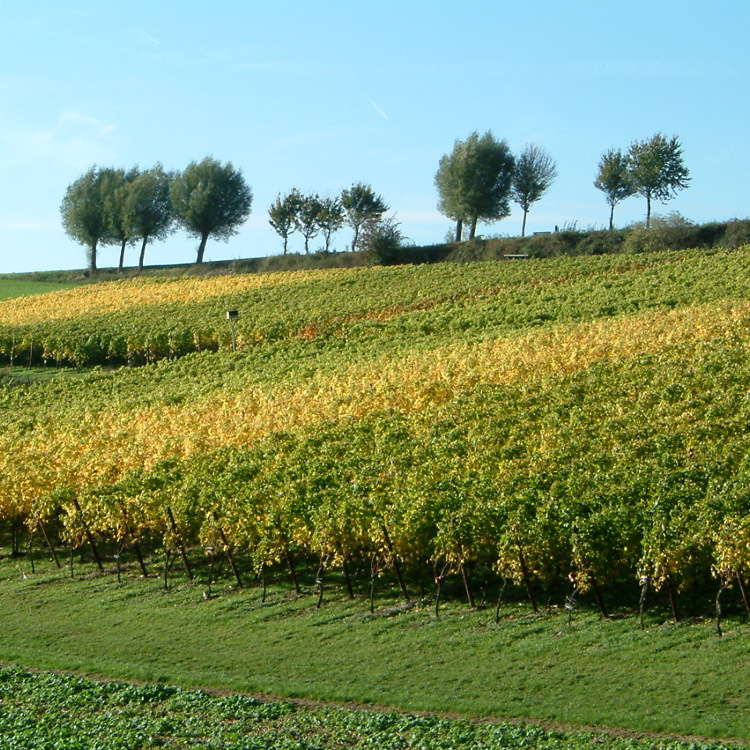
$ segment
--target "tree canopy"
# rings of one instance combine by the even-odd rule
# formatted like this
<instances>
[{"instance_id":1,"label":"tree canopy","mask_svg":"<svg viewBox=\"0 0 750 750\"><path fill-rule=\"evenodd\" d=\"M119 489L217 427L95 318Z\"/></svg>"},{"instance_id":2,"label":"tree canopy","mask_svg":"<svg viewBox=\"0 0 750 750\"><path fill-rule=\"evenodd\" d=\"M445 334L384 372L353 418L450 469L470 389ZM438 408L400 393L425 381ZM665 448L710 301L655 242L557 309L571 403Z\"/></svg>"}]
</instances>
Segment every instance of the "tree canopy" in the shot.
<instances>
[{"instance_id":1,"label":"tree canopy","mask_svg":"<svg viewBox=\"0 0 750 750\"><path fill-rule=\"evenodd\" d=\"M172 230L173 216L170 197L171 175L164 170L161 164L157 164L153 168L141 173L129 184L125 205L125 214L132 237L140 237L142 241L138 265L139 270L143 269L146 245L150 239L165 239Z\"/></svg>"},{"instance_id":2,"label":"tree canopy","mask_svg":"<svg viewBox=\"0 0 750 750\"><path fill-rule=\"evenodd\" d=\"M546 152L540 146L533 144L528 144L517 160L512 182L513 200L520 205L523 211L523 219L521 236L525 236L526 221L528 212L532 204L538 201L551 185L557 175L556 164Z\"/></svg>"},{"instance_id":3,"label":"tree canopy","mask_svg":"<svg viewBox=\"0 0 750 750\"><path fill-rule=\"evenodd\" d=\"M99 244L108 241L112 236L111 222L107 209L106 197L117 180L116 170L99 168L94 165L80 177L68 186L60 208L63 226L66 233L73 239L86 247L90 274L95 274L97 269L97 255Z\"/></svg>"},{"instance_id":4,"label":"tree canopy","mask_svg":"<svg viewBox=\"0 0 750 750\"><path fill-rule=\"evenodd\" d=\"M627 157L630 176L637 194L647 199L646 227L650 226L652 199L667 202L676 196L677 191L688 187L690 179L688 170L683 163L682 148L676 135L669 139L657 132L652 138L642 141L635 141L631 144Z\"/></svg>"},{"instance_id":5,"label":"tree canopy","mask_svg":"<svg viewBox=\"0 0 750 750\"><path fill-rule=\"evenodd\" d=\"M208 237L225 240L236 234L251 212L253 195L240 170L234 168L230 162L223 164L211 157L207 157L200 162L191 162L183 172L177 174L172 182L170 196L175 217L188 233L200 239L196 263L202 263Z\"/></svg>"},{"instance_id":6,"label":"tree canopy","mask_svg":"<svg viewBox=\"0 0 750 750\"><path fill-rule=\"evenodd\" d=\"M92 167L68 187L60 207L65 233L86 247L90 273L96 273L99 246L112 243L120 245L119 270L123 269L126 246L142 239L138 267L143 268L145 249L150 239L164 239L177 224L199 239L196 262L202 263L209 236L225 241L237 233L251 212L253 195L240 170L208 156L200 162L191 162L181 173L166 172L160 164L149 170ZM505 140L496 140L490 130L482 135L475 131L464 140L456 140L452 152L441 157L434 179L439 195L438 210L456 222L455 241L462 241L464 225L469 224L469 239L474 239L479 221L488 223L510 216L510 199L523 209L521 236L525 236L528 213L532 204L539 200L557 178L557 164L540 146L528 143L521 154L514 158ZM389 206L369 185L359 182L342 191L338 197L324 198L315 193L304 195L295 188L278 198L268 209L268 222L283 240L284 255L289 251L289 237L297 230L303 235L305 251L310 253L310 240L322 234L325 252L330 250L333 235L346 223L354 230L350 250L362 250L364 235L382 223ZM613 228L614 206L631 195L645 196L647 203L646 228L651 224L651 200L669 201L690 182L679 139L658 133L648 140L633 142L626 154L614 148L601 154L594 186L603 192L610 208L609 229Z\"/></svg>"},{"instance_id":7,"label":"tree canopy","mask_svg":"<svg viewBox=\"0 0 750 750\"><path fill-rule=\"evenodd\" d=\"M135 239L135 235L128 219L126 205L131 184L139 174L138 167L127 169L107 169L104 185L103 200L109 224L110 232L109 241L120 244L118 271L123 271L125 250L127 245Z\"/></svg>"},{"instance_id":8,"label":"tree canopy","mask_svg":"<svg viewBox=\"0 0 750 750\"><path fill-rule=\"evenodd\" d=\"M506 142L496 140L490 131L481 136L475 131L464 141L456 141L452 152L441 158L435 180L439 195L438 209L446 216L456 221L456 241L461 241L464 221L470 223L469 239L474 238L478 221L490 222L504 218L510 214L509 197L514 166L514 158Z\"/></svg>"},{"instance_id":9,"label":"tree canopy","mask_svg":"<svg viewBox=\"0 0 750 750\"><path fill-rule=\"evenodd\" d=\"M609 149L600 157L597 176L594 182L595 187L603 192L610 207L609 230L613 229L613 218L615 206L621 201L635 194L635 187L628 166L628 158L618 149Z\"/></svg>"},{"instance_id":10,"label":"tree canopy","mask_svg":"<svg viewBox=\"0 0 750 750\"><path fill-rule=\"evenodd\" d=\"M283 244L283 254L286 255L288 251L288 241L290 236L297 229L297 217L303 198L298 189L293 188L288 194L282 197L279 193L275 202L270 206L268 211L269 217L269 223L276 232L282 238Z\"/></svg>"},{"instance_id":11,"label":"tree canopy","mask_svg":"<svg viewBox=\"0 0 750 750\"><path fill-rule=\"evenodd\" d=\"M367 223L377 223L389 209L382 197L376 194L370 186L363 183L358 183L342 191L341 200L345 221L354 231L351 248L352 252L358 249L359 233Z\"/></svg>"},{"instance_id":12,"label":"tree canopy","mask_svg":"<svg viewBox=\"0 0 750 750\"><path fill-rule=\"evenodd\" d=\"M319 216L322 206L321 200L317 194L302 196L295 218L297 228L304 238L305 253L309 253L309 242L320 232Z\"/></svg>"}]
</instances>

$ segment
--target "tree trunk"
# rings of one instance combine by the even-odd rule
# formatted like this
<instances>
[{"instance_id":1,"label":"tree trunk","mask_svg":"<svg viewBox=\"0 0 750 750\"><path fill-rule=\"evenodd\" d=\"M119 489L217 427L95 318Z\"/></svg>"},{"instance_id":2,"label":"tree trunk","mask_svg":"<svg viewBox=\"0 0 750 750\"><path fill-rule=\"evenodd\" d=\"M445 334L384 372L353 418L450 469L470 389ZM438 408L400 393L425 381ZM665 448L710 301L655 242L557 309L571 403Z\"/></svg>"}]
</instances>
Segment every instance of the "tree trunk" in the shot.
<instances>
[{"instance_id":1,"label":"tree trunk","mask_svg":"<svg viewBox=\"0 0 750 750\"><path fill-rule=\"evenodd\" d=\"M678 623L680 620L679 612L677 604L677 596L676 592L674 588L671 584L671 582L668 582L668 594L672 611L674 622Z\"/></svg>"},{"instance_id":2,"label":"tree trunk","mask_svg":"<svg viewBox=\"0 0 750 750\"><path fill-rule=\"evenodd\" d=\"M167 506L167 511L172 530L176 538L187 573L190 581L193 581L193 574L182 539L177 526L171 507Z\"/></svg>"},{"instance_id":3,"label":"tree trunk","mask_svg":"<svg viewBox=\"0 0 750 750\"><path fill-rule=\"evenodd\" d=\"M80 505L77 499L73 499L73 504L80 516L86 538L92 550L94 559L100 572L104 572L102 563L92 535L84 519Z\"/></svg>"},{"instance_id":4,"label":"tree trunk","mask_svg":"<svg viewBox=\"0 0 750 750\"><path fill-rule=\"evenodd\" d=\"M462 560L460 564L460 569L468 601L471 609L475 609L475 602L469 579L468 574L465 563Z\"/></svg>"},{"instance_id":5,"label":"tree trunk","mask_svg":"<svg viewBox=\"0 0 750 750\"><path fill-rule=\"evenodd\" d=\"M391 560L391 564L397 577L400 588L405 600L410 603L410 598L407 591L401 570L398 561L394 552L391 540L385 525L381 521L381 527L383 531L386 544Z\"/></svg>"},{"instance_id":6,"label":"tree trunk","mask_svg":"<svg viewBox=\"0 0 750 750\"><path fill-rule=\"evenodd\" d=\"M374 554L371 558L371 572L369 590L370 613L373 614L374 612L374 603L375 585L377 573L378 572L377 559Z\"/></svg>"},{"instance_id":7,"label":"tree trunk","mask_svg":"<svg viewBox=\"0 0 750 750\"><path fill-rule=\"evenodd\" d=\"M498 593L495 616L495 623L499 624L503 593L504 593L507 583L508 579L504 577L502 585Z\"/></svg>"},{"instance_id":8,"label":"tree trunk","mask_svg":"<svg viewBox=\"0 0 750 750\"><path fill-rule=\"evenodd\" d=\"M62 567L56 552L52 544L48 534L45 526L43 522L40 522L40 527L42 531L45 541L49 550L58 569Z\"/></svg>"},{"instance_id":9,"label":"tree trunk","mask_svg":"<svg viewBox=\"0 0 750 750\"><path fill-rule=\"evenodd\" d=\"M523 218L522 225L522 231L521 236L525 238L525 234L526 224L527 218L528 208L524 208Z\"/></svg>"},{"instance_id":10,"label":"tree trunk","mask_svg":"<svg viewBox=\"0 0 750 750\"><path fill-rule=\"evenodd\" d=\"M204 255L208 237L207 232L201 236L201 240L198 249L196 263L198 264L203 262Z\"/></svg>"},{"instance_id":11,"label":"tree trunk","mask_svg":"<svg viewBox=\"0 0 750 750\"><path fill-rule=\"evenodd\" d=\"M646 227L648 229L650 228L651 206L651 196L650 191L646 193L647 204Z\"/></svg>"},{"instance_id":12,"label":"tree trunk","mask_svg":"<svg viewBox=\"0 0 750 750\"><path fill-rule=\"evenodd\" d=\"M148 240L148 236L144 236L143 239L139 257L138 269L141 271L143 270L144 262L145 251Z\"/></svg>"},{"instance_id":13,"label":"tree trunk","mask_svg":"<svg viewBox=\"0 0 750 750\"><path fill-rule=\"evenodd\" d=\"M538 608L535 596L531 584L529 571L528 570L520 541L518 541L517 544L519 557L519 561L525 586L531 603L533 612L538 614Z\"/></svg>"},{"instance_id":14,"label":"tree trunk","mask_svg":"<svg viewBox=\"0 0 750 750\"><path fill-rule=\"evenodd\" d=\"M235 563L231 548L226 537L222 527L218 526L218 531L223 545L225 549L225 554L235 577L239 588L243 586L239 571ZM218 517L214 512L214 520L218 522Z\"/></svg>"},{"instance_id":15,"label":"tree trunk","mask_svg":"<svg viewBox=\"0 0 750 750\"><path fill-rule=\"evenodd\" d=\"M592 586L595 596L603 617L607 618L608 615L601 592L596 579L592 574L591 576Z\"/></svg>"},{"instance_id":16,"label":"tree trunk","mask_svg":"<svg viewBox=\"0 0 750 750\"><path fill-rule=\"evenodd\" d=\"M736 576L742 597L748 616L750 616L750 602L744 581L742 575L738 572Z\"/></svg>"},{"instance_id":17,"label":"tree trunk","mask_svg":"<svg viewBox=\"0 0 750 750\"><path fill-rule=\"evenodd\" d=\"M476 234L476 229L478 221L477 217L473 217L471 223L469 233L469 239L470 241L474 239Z\"/></svg>"},{"instance_id":18,"label":"tree trunk","mask_svg":"<svg viewBox=\"0 0 750 750\"><path fill-rule=\"evenodd\" d=\"M321 559L318 570L316 576L316 585L318 589L318 600L316 606L318 610L322 605L323 600L324 582L324 578L325 568L323 560Z\"/></svg>"},{"instance_id":19,"label":"tree trunk","mask_svg":"<svg viewBox=\"0 0 750 750\"><path fill-rule=\"evenodd\" d=\"M284 551L289 569L290 575L292 579L296 595L301 595L301 589L299 583L298 578L291 553L288 547L285 544Z\"/></svg>"},{"instance_id":20,"label":"tree trunk","mask_svg":"<svg viewBox=\"0 0 750 750\"><path fill-rule=\"evenodd\" d=\"M354 599L353 589L350 574L346 560L343 560L342 565L343 571L349 599L352 600Z\"/></svg>"},{"instance_id":21,"label":"tree trunk","mask_svg":"<svg viewBox=\"0 0 750 750\"><path fill-rule=\"evenodd\" d=\"M456 225L455 242L458 243L462 241L463 233L463 220L458 218Z\"/></svg>"},{"instance_id":22,"label":"tree trunk","mask_svg":"<svg viewBox=\"0 0 750 750\"><path fill-rule=\"evenodd\" d=\"M32 574L35 574L35 564L33 556L33 552L32 548L33 542L33 533L29 532L28 545L27 554L27 558L31 566L31 570Z\"/></svg>"},{"instance_id":23,"label":"tree trunk","mask_svg":"<svg viewBox=\"0 0 750 750\"><path fill-rule=\"evenodd\" d=\"M118 267L118 273L122 273L124 268L124 259L127 240L123 238L121 245Z\"/></svg>"},{"instance_id":24,"label":"tree trunk","mask_svg":"<svg viewBox=\"0 0 750 750\"><path fill-rule=\"evenodd\" d=\"M90 276L95 276L97 269L97 250L98 240L95 240L89 249L89 272Z\"/></svg>"},{"instance_id":25,"label":"tree trunk","mask_svg":"<svg viewBox=\"0 0 750 750\"><path fill-rule=\"evenodd\" d=\"M118 584L121 583L121 569L120 558L122 551L123 547L119 547L117 551L114 556L116 564L116 570L117 580Z\"/></svg>"},{"instance_id":26,"label":"tree trunk","mask_svg":"<svg viewBox=\"0 0 750 750\"><path fill-rule=\"evenodd\" d=\"M20 544L22 524L19 518L13 518L11 525L11 553L12 557L21 557Z\"/></svg>"},{"instance_id":27,"label":"tree trunk","mask_svg":"<svg viewBox=\"0 0 750 750\"><path fill-rule=\"evenodd\" d=\"M135 541L133 545L139 565L143 577L148 577L148 571L146 567L145 562L139 542Z\"/></svg>"},{"instance_id":28,"label":"tree trunk","mask_svg":"<svg viewBox=\"0 0 750 750\"><path fill-rule=\"evenodd\" d=\"M609 230L612 231L613 229L613 222L614 208L615 208L614 204L611 204L610 218L609 221Z\"/></svg>"},{"instance_id":29,"label":"tree trunk","mask_svg":"<svg viewBox=\"0 0 750 750\"><path fill-rule=\"evenodd\" d=\"M722 595L727 588L727 584L722 578L720 588L717 594L715 602L716 616L717 629L719 637L723 636L721 625L722 610L721 603L721 599Z\"/></svg>"},{"instance_id":30,"label":"tree trunk","mask_svg":"<svg viewBox=\"0 0 750 750\"><path fill-rule=\"evenodd\" d=\"M140 568L143 576L148 578L148 573L138 540L137 540L133 531L129 524L127 516L126 508L122 506L122 511L125 528L128 535L131 539L133 548L135 549Z\"/></svg>"},{"instance_id":31,"label":"tree trunk","mask_svg":"<svg viewBox=\"0 0 750 750\"><path fill-rule=\"evenodd\" d=\"M168 577L174 558L174 556L169 549L165 548L164 580L164 590L167 591L169 590Z\"/></svg>"}]
</instances>

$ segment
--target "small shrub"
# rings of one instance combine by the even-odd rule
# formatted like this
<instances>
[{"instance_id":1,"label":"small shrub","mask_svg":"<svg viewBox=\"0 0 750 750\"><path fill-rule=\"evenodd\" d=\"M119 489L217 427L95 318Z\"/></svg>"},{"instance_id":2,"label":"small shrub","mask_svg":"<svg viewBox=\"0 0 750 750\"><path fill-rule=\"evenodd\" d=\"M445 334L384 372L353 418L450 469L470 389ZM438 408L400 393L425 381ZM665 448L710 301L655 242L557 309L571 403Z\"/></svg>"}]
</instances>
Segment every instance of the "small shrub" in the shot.
<instances>
[{"instance_id":1,"label":"small shrub","mask_svg":"<svg viewBox=\"0 0 750 750\"><path fill-rule=\"evenodd\" d=\"M631 225L630 230L623 244L623 251L630 253L644 253L660 251L686 249L699 246L698 241L698 227L678 213L674 212L666 216L652 216L651 225L648 230L643 222Z\"/></svg>"},{"instance_id":2,"label":"small shrub","mask_svg":"<svg viewBox=\"0 0 750 750\"><path fill-rule=\"evenodd\" d=\"M574 255L576 247L585 233L574 229L555 232L536 234L525 239L521 252L527 253L530 257L541 258L553 257L563 255Z\"/></svg>"},{"instance_id":3,"label":"small shrub","mask_svg":"<svg viewBox=\"0 0 750 750\"><path fill-rule=\"evenodd\" d=\"M622 252L627 230L594 230L583 234L576 246L575 251L577 255L597 255L610 254Z\"/></svg>"},{"instance_id":4,"label":"small shrub","mask_svg":"<svg viewBox=\"0 0 750 750\"><path fill-rule=\"evenodd\" d=\"M392 265L401 262L401 252L404 238L399 228L399 224L390 218L367 225L361 237L361 245L373 262L379 265Z\"/></svg>"},{"instance_id":5,"label":"small shrub","mask_svg":"<svg viewBox=\"0 0 750 750\"><path fill-rule=\"evenodd\" d=\"M719 246L732 249L750 244L750 219L744 219L742 220L734 220L727 223L723 237L721 238Z\"/></svg>"}]
</instances>

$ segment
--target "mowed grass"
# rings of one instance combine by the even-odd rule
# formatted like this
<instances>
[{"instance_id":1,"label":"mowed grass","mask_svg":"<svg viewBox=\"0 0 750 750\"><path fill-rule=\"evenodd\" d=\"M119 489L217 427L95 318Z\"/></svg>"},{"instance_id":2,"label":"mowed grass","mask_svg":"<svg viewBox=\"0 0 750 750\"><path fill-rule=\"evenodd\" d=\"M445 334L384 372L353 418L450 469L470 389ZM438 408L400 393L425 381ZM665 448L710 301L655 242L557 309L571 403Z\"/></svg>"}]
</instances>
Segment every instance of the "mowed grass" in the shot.
<instances>
[{"instance_id":1,"label":"mowed grass","mask_svg":"<svg viewBox=\"0 0 750 750\"><path fill-rule=\"evenodd\" d=\"M0 276L0 300L39 294L71 288L78 286L76 283L70 282L22 280L13 279L13 276Z\"/></svg>"},{"instance_id":2,"label":"mowed grass","mask_svg":"<svg viewBox=\"0 0 750 750\"><path fill-rule=\"evenodd\" d=\"M740 619L726 621L721 639L713 621L670 625L664 612L651 612L642 631L636 615L602 622L593 611L576 611L570 623L564 609L534 616L522 601L505 606L496 625L493 606L471 611L457 599L442 607L439 619L428 602L405 609L394 595L381 593L374 615L364 594L350 602L331 578L321 609L311 591L299 597L292 596L282 579L271 586L265 603L257 586L235 591L226 580L213 585L214 596L206 599L205 568L191 585L177 572L168 592L157 576L142 580L131 570L119 583L112 571L101 577L88 567L76 564L72 581L68 567L58 571L45 563L32 574L27 560L5 558L0 565L0 661L39 669L60 669L190 687L221 688L296 698L396 707L407 710L508 718L726 739L750 740L750 669L748 657L750 627Z\"/></svg>"}]
</instances>

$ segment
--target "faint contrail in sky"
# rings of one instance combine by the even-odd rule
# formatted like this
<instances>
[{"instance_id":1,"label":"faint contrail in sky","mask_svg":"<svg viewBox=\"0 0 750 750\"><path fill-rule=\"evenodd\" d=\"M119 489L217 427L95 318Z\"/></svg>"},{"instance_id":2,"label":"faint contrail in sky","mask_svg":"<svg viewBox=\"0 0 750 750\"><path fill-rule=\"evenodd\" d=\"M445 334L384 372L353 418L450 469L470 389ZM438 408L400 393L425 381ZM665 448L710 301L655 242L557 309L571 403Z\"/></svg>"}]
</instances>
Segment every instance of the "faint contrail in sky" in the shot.
<instances>
[{"instance_id":1,"label":"faint contrail in sky","mask_svg":"<svg viewBox=\"0 0 750 750\"><path fill-rule=\"evenodd\" d=\"M138 33L147 40L155 44L161 44L158 40L151 36L140 30L138 30Z\"/></svg>"},{"instance_id":2,"label":"faint contrail in sky","mask_svg":"<svg viewBox=\"0 0 750 750\"><path fill-rule=\"evenodd\" d=\"M389 119L387 114L371 99L367 98L369 102L381 116L386 119Z\"/></svg>"}]
</instances>

